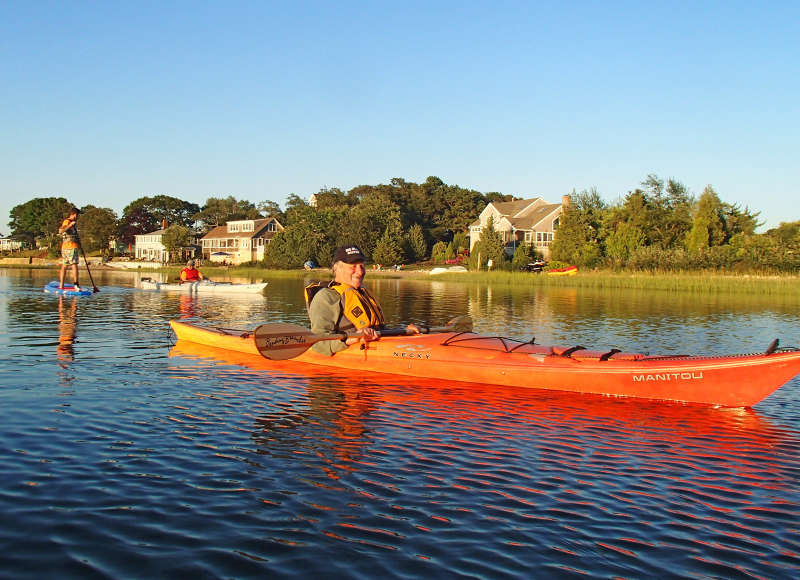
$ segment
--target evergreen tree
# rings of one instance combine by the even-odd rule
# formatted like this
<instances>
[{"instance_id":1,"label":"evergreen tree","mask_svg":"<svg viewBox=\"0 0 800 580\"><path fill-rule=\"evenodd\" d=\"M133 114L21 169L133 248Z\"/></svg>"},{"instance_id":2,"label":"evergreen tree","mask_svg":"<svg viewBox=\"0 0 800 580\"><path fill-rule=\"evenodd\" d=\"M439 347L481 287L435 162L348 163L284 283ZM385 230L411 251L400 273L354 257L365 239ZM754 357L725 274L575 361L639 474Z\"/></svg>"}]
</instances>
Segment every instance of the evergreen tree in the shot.
<instances>
[{"instance_id":1,"label":"evergreen tree","mask_svg":"<svg viewBox=\"0 0 800 580\"><path fill-rule=\"evenodd\" d=\"M453 244L456 254L460 254L469 250L469 237L465 231L459 231L454 234L453 239Z\"/></svg>"},{"instance_id":2,"label":"evergreen tree","mask_svg":"<svg viewBox=\"0 0 800 580\"><path fill-rule=\"evenodd\" d=\"M579 195L574 192L570 195L570 203L564 210L559 219L559 226L552 243L550 247L551 259L580 266L595 266L601 261L601 256L598 233L605 206L595 190L581 192Z\"/></svg>"},{"instance_id":3,"label":"evergreen tree","mask_svg":"<svg viewBox=\"0 0 800 580\"><path fill-rule=\"evenodd\" d=\"M446 258L445 258L447 246L447 242L439 241L434 244L432 250L432 260L434 264L443 264Z\"/></svg>"},{"instance_id":4,"label":"evergreen tree","mask_svg":"<svg viewBox=\"0 0 800 580\"><path fill-rule=\"evenodd\" d=\"M427 254L427 246L422 228L419 224L414 224L409 229L406 235L409 258L415 262L423 261Z\"/></svg>"},{"instance_id":5,"label":"evergreen tree","mask_svg":"<svg viewBox=\"0 0 800 580\"><path fill-rule=\"evenodd\" d=\"M519 270L526 266L529 263L536 260L536 253L532 246L528 244L520 244L516 247L511 264L513 270Z\"/></svg>"},{"instance_id":6,"label":"evergreen tree","mask_svg":"<svg viewBox=\"0 0 800 580\"><path fill-rule=\"evenodd\" d=\"M697 202L692 227L686 238L686 249L694 256L702 253L711 247L720 245L726 241L726 236L722 214L722 203L713 189L709 184L704 190Z\"/></svg>"},{"instance_id":7,"label":"evergreen tree","mask_svg":"<svg viewBox=\"0 0 800 580\"><path fill-rule=\"evenodd\" d=\"M452 242L451 242L447 244L447 245L445 253L445 261L453 260L454 259L456 255L453 244Z\"/></svg>"},{"instance_id":8,"label":"evergreen tree","mask_svg":"<svg viewBox=\"0 0 800 580\"><path fill-rule=\"evenodd\" d=\"M606 255L611 259L619 266L624 266L632 254L639 248L644 246L645 238L645 234L638 227L633 225L629 222L624 221L618 223L616 229L605 240Z\"/></svg>"},{"instance_id":9,"label":"evergreen tree","mask_svg":"<svg viewBox=\"0 0 800 580\"><path fill-rule=\"evenodd\" d=\"M399 220L388 225L375 247L372 255L374 263L389 265L401 264L404 260L404 256L402 248L403 237Z\"/></svg>"},{"instance_id":10,"label":"evergreen tree","mask_svg":"<svg viewBox=\"0 0 800 580\"><path fill-rule=\"evenodd\" d=\"M499 233L495 230L493 217L491 215L486 225L481 232L481 236L471 252L470 259L470 266L475 269L483 269L490 259L492 260L493 268L497 269L502 267L506 260L505 249L505 245Z\"/></svg>"}]
</instances>

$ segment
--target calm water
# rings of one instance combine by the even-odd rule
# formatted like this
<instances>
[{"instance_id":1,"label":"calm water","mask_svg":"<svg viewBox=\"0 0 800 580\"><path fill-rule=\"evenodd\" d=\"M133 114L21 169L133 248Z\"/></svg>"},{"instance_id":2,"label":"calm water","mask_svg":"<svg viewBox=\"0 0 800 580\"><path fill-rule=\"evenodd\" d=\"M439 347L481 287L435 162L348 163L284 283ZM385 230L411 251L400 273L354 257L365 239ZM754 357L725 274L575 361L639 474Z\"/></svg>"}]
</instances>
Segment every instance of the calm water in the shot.
<instances>
[{"instance_id":1,"label":"calm water","mask_svg":"<svg viewBox=\"0 0 800 580\"><path fill-rule=\"evenodd\" d=\"M89 298L58 299L40 291L53 272L0 269L0 541L0 578L244 578L253 577L426 578L674 577L783 578L800 577L800 379L795 379L751 410L612 399L523 389L492 389L478 385L321 371L309 375L254 357L211 358L206 351L174 346L167 324L173 318L197 318L220 325L251 328L267 320L306 323L300 281L271 280L267 297L188 297L135 290L135 274L95 274L102 291ZM458 314L471 314L479 331L551 342L654 352L745 352L763 350L775 336L785 345L799 345L798 300L683 296L678 294L485 289L453 284L385 280L374 283L391 320L441 323Z\"/></svg>"}]
</instances>

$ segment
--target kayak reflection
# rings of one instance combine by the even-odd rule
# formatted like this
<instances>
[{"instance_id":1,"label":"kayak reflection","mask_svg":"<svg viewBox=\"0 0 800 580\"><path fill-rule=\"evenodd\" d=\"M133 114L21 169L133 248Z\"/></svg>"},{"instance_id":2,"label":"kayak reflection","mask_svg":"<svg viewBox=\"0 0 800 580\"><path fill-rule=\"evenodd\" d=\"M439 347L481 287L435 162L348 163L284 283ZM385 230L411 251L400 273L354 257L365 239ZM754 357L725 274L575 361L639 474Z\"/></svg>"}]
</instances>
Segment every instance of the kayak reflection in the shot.
<instances>
[{"instance_id":1,"label":"kayak reflection","mask_svg":"<svg viewBox=\"0 0 800 580\"><path fill-rule=\"evenodd\" d=\"M347 469L346 464L362 459L369 436L367 424L376 408L374 402L365 391L337 378L314 376L307 378L307 404L298 409L277 408L256 418L252 438L262 453L272 454L285 452L296 455L298 439L306 439L319 456L322 448L331 454L324 458L326 464L323 468L328 477L338 480L340 470Z\"/></svg>"},{"instance_id":2,"label":"kayak reflection","mask_svg":"<svg viewBox=\"0 0 800 580\"><path fill-rule=\"evenodd\" d=\"M595 461L599 445L605 457L617 456L619 462L673 463L703 469L712 457L717 468L745 479L751 487L781 486L784 478L771 457L776 449L797 439L752 409L730 408L562 392L372 374L355 380L349 371L293 362L270 361L262 357L178 341L169 356L237 365L265 372L266 382L283 375L298 376L307 386L307 403L288 408L274 405L274 411L257 419L253 438L265 452L271 453L282 440L289 453L300 437L317 443L325 437L334 453L328 467L354 459L370 445L377 425L415 421L421 424L440 424L444 430L464 430L463 438L471 446L490 445L493 440L508 439L509 445L504 452L522 458L526 463L548 455L554 441L571 451L561 462ZM492 425L475 433L469 425Z\"/></svg>"}]
</instances>

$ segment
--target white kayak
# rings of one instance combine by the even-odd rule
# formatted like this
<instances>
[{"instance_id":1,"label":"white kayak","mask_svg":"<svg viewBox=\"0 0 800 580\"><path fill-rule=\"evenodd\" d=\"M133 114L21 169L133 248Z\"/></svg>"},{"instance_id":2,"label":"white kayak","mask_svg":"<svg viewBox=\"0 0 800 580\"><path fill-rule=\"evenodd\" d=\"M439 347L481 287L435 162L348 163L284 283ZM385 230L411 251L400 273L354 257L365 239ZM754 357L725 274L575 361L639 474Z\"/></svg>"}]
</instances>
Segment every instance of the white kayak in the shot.
<instances>
[{"instance_id":1,"label":"white kayak","mask_svg":"<svg viewBox=\"0 0 800 580\"><path fill-rule=\"evenodd\" d=\"M140 283L140 288L146 290L171 291L176 291L190 293L260 293L264 291L268 283L241 284L225 282L203 281L179 283L175 282L159 282L149 279L142 279Z\"/></svg>"}]
</instances>

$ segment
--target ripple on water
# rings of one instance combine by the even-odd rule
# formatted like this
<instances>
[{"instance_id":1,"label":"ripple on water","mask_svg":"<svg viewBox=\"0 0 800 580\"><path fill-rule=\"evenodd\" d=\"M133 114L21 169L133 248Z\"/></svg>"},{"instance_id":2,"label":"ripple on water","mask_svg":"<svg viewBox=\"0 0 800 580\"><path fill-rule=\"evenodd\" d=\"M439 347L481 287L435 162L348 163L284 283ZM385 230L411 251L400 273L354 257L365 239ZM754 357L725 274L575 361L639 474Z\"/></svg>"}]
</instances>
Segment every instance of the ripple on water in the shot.
<instances>
[{"instance_id":1,"label":"ripple on water","mask_svg":"<svg viewBox=\"0 0 800 580\"><path fill-rule=\"evenodd\" d=\"M0 364L0 462L0 561L4 573L15 578L67 577L393 577L739 577L790 577L800 568L798 433L797 378L754 411L569 395L559 393L331 372L304 372L183 355L170 356L166 320L184 315L221 321L255 320L252 311L301 320L302 311L272 302L197 300L105 288L89 302L76 302L75 328L56 302L38 292L2 294L10 324L1 342L14 364ZM588 334L592 318L566 295L554 301L545 334L568 337L572 322ZM490 325L504 326L504 317L492 318L496 296L459 290L446 293L445 308L458 311L463 297ZM682 344L698 343L706 329L681 330L681 313L670 312L665 325ZM595 316L594 332L610 343L629 334ZM655 313L630 326L630 336L641 341L658 326ZM748 322L788 325L782 314L745 313ZM601 299L602 311L623 321L626 313ZM727 333L738 320L715 314ZM692 318L705 307L683 305ZM504 316L521 312L503 301ZM546 298L529 303L541 310Z\"/></svg>"}]
</instances>

